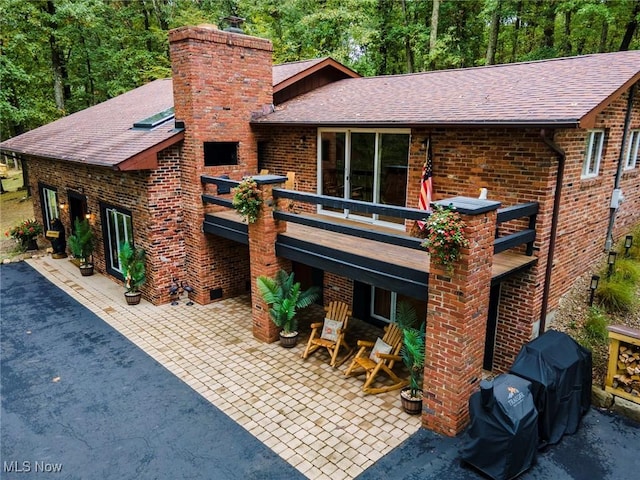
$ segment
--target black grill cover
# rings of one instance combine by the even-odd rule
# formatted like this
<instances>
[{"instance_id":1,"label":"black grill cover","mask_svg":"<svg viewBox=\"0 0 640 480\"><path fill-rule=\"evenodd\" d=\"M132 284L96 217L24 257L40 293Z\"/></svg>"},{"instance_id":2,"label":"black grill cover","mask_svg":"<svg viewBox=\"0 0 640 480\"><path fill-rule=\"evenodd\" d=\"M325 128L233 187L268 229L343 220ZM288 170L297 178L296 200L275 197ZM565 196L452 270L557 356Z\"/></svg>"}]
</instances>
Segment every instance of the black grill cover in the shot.
<instances>
[{"instance_id":1,"label":"black grill cover","mask_svg":"<svg viewBox=\"0 0 640 480\"><path fill-rule=\"evenodd\" d=\"M510 372L532 382L532 390L538 415L540 447L559 442L563 434L572 434L576 432L582 416L588 411L590 404L592 377L591 373L592 365L591 352L580 345L567 335L557 331L549 330L523 347L515 360Z\"/></svg>"},{"instance_id":2,"label":"black grill cover","mask_svg":"<svg viewBox=\"0 0 640 480\"><path fill-rule=\"evenodd\" d=\"M528 469L533 463L538 446L537 423L538 416L535 407L530 382L514 375L505 374L497 376L492 382L482 381L480 392L475 393L470 397L469 406L471 422L466 434L468 438L461 450L461 459L496 480L505 480L513 478Z\"/></svg>"}]
</instances>

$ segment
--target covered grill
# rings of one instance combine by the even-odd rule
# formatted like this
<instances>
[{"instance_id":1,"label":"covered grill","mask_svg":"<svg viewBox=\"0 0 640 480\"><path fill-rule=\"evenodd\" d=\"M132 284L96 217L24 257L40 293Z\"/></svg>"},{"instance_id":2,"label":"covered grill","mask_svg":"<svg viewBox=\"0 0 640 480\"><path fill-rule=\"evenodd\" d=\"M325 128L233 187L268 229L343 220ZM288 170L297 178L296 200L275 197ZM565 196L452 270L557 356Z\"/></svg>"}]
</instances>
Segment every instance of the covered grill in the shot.
<instances>
[{"instance_id":1,"label":"covered grill","mask_svg":"<svg viewBox=\"0 0 640 480\"><path fill-rule=\"evenodd\" d=\"M523 347L509 372L530 381L538 414L540 446L557 443L565 433L572 434L576 432L582 416L588 411L590 404L592 378L591 374L592 360L590 351L581 346L566 334L553 330L549 330Z\"/></svg>"},{"instance_id":2,"label":"covered grill","mask_svg":"<svg viewBox=\"0 0 640 480\"><path fill-rule=\"evenodd\" d=\"M467 439L461 450L461 459L496 480L505 480L513 478L530 468L534 460L538 444L537 423L538 416L531 391L532 384L525 379L509 374L498 375L493 381L482 381L481 390L470 397L469 406L471 421L467 434Z\"/></svg>"}]
</instances>

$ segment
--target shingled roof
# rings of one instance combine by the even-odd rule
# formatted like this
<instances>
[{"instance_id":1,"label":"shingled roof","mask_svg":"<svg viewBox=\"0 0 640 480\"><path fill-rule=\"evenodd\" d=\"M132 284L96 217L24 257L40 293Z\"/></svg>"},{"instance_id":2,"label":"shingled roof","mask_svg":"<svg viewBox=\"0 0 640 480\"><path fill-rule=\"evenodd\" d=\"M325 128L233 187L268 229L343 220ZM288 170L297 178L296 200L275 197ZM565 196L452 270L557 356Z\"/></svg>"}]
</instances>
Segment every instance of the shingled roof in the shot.
<instances>
[{"instance_id":1,"label":"shingled roof","mask_svg":"<svg viewBox=\"0 0 640 480\"><path fill-rule=\"evenodd\" d=\"M152 129L134 129L133 124L173 107L173 95L172 80L162 78L94 106L59 119L55 121L0 143L0 150L42 157L110 167L122 170L152 168L156 161L155 153L182 139L183 133L175 128L172 120Z\"/></svg>"},{"instance_id":2,"label":"shingled roof","mask_svg":"<svg viewBox=\"0 0 640 480\"><path fill-rule=\"evenodd\" d=\"M591 128L596 115L640 78L640 51L627 51L520 63L402 75L345 79L322 87L283 103L274 112L253 121L264 124L292 124L345 126L480 125L546 126Z\"/></svg>"},{"instance_id":3,"label":"shingled roof","mask_svg":"<svg viewBox=\"0 0 640 480\"><path fill-rule=\"evenodd\" d=\"M156 153L181 140L184 133L174 128L174 121L169 121L153 129L134 129L133 124L174 106L172 79L163 79L152 82L97 105L75 113L0 143L0 151L109 167L121 170L134 170L154 168L157 164ZM355 76L359 75L328 57L282 64L273 67L273 79L274 93L285 89L294 83L323 69L341 72L345 76Z\"/></svg>"}]
</instances>

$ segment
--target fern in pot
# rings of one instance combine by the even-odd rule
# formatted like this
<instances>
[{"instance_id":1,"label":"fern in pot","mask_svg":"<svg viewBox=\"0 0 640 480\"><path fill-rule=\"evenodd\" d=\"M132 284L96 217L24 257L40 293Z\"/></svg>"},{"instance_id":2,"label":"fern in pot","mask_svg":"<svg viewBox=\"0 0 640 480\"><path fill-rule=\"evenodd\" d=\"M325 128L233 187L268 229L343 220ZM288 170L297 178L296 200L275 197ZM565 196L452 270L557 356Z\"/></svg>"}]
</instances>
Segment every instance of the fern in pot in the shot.
<instances>
[{"instance_id":1,"label":"fern in pot","mask_svg":"<svg viewBox=\"0 0 640 480\"><path fill-rule=\"evenodd\" d=\"M269 314L273 323L281 329L280 334L281 346L292 347L296 345L298 336L297 325L297 310L311 306L319 297L320 291L318 287L312 287L307 290L302 290L300 282L294 282L294 272L289 274L284 270L279 270L274 278L263 276L257 277L257 288L264 300L269 306Z\"/></svg>"},{"instance_id":2,"label":"fern in pot","mask_svg":"<svg viewBox=\"0 0 640 480\"><path fill-rule=\"evenodd\" d=\"M125 297L129 305L135 305L139 303L141 298L140 288L144 283L146 279L145 260L145 251L141 248L135 248L128 242L124 242L121 246L119 256L120 265L124 279L124 285L126 290Z\"/></svg>"},{"instance_id":3,"label":"fern in pot","mask_svg":"<svg viewBox=\"0 0 640 480\"><path fill-rule=\"evenodd\" d=\"M396 318L398 325L403 333L403 345L401 350L401 354L403 361L409 372L409 386L403 389L400 394L403 408L407 413L414 414L419 414L422 410L423 387L425 351L425 324L423 321L417 329L417 316L415 310L412 305L407 302L399 302L397 309Z\"/></svg>"},{"instance_id":4,"label":"fern in pot","mask_svg":"<svg viewBox=\"0 0 640 480\"><path fill-rule=\"evenodd\" d=\"M88 219L79 220L77 217L74 222L74 233L70 236L68 241L70 250L73 255L80 263L79 268L83 276L89 276L93 274L94 267L92 261L92 256L95 246L95 238Z\"/></svg>"}]
</instances>

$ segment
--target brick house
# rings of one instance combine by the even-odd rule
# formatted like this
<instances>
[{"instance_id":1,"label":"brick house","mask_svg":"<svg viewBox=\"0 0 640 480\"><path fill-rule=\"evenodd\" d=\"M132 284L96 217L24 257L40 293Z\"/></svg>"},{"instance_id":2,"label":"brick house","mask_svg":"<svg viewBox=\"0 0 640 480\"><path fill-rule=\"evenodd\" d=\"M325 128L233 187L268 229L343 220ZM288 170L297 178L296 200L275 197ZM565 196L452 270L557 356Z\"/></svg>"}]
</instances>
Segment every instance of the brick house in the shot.
<instances>
[{"instance_id":1,"label":"brick house","mask_svg":"<svg viewBox=\"0 0 640 480\"><path fill-rule=\"evenodd\" d=\"M193 287L192 300L203 304L253 291L257 275L272 274L279 268L292 269L305 284L323 287L323 302L340 299L351 304L356 317L373 322L393 321L397 301L410 301L427 320L427 352L423 425L451 436L461 431L469 418L466 405L484 368L505 371L523 344L538 334L575 278L591 269L615 240L640 221L640 97L636 85L640 77L640 51L625 52L417 74L363 78L329 58L272 67L271 44L266 40L201 26L179 28L169 33L173 80L160 80L2 143L1 150L24 159L37 214L45 224L58 215L69 232L74 218L88 214L99 239L95 260L96 269L121 281L116 259L119 241L130 238L147 251L148 280L142 293L155 304L168 302L171 279L183 280ZM451 273L432 263L411 232L424 213L416 209L422 170L429 154L433 165L433 199L456 204L466 223L471 244ZM257 222L248 226L231 210L228 190L247 174L255 176L266 203ZM277 334L258 294L252 295L254 336L272 342ZM284 185L287 172L296 172L293 188ZM488 199L477 199L480 187L488 189Z\"/></svg>"}]
</instances>

